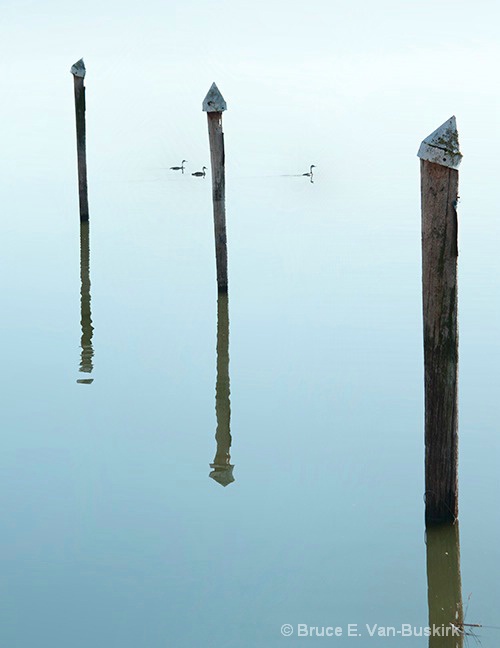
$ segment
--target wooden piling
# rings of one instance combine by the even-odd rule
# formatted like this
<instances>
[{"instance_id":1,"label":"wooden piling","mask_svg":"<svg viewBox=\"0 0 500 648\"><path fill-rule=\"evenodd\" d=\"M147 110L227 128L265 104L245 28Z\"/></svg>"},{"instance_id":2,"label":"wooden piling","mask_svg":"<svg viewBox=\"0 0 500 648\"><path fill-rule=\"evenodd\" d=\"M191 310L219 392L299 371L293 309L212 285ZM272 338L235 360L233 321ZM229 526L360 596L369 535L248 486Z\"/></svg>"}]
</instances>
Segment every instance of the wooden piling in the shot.
<instances>
[{"instance_id":1,"label":"wooden piling","mask_svg":"<svg viewBox=\"0 0 500 648\"><path fill-rule=\"evenodd\" d=\"M458 185L458 166L462 157L459 150L455 118L452 117L421 143L418 155L421 159L422 255L422 268L425 387L425 513L427 522L453 522L458 516L458 400L457 392L458 370L457 281L458 233L457 217Z\"/></svg>"},{"instance_id":2,"label":"wooden piling","mask_svg":"<svg viewBox=\"0 0 500 648\"><path fill-rule=\"evenodd\" d=\"M90 274L90 252L89 229L89 222L80 222L80 259L81 293L81 358L79 371L87 374L91 374L93 369L93 359L94 353L92 341L93 335L93 331L91 311ZM93 382L93 378L86 378L76 381L82 384L89 384Z\"/></svg>"},{"instance_id":3,"label":"wooden piling","mask_svg":"<svg viewBox=\"0 0 500 648\"><path fill-rule=\"evenodd\" d=\"M80 221L87 222L89 218L87 179L86 146L86 129L85 112L86 108L84 79L86 71L82 58L72 66L71 71L74 77L74 86L76 125L77 149L78 170L79 192L79 199Z\"/></svg>"},{"instance_id":4,"label":"wooden piling","mask_svg":"<svg viewBox=\"0 0 500 648\"><path fill-rule=\"evenodd\" d=\"M216 417L217 421L216 438L217 448L214 460L210 466L212 470L210 477L225 487L234 481L233 472L234 465L230 463L231 434L230 429L230 388L229 365L229 323L228 294L219 292L218 296L217 319L217 368L216 391Z\"/></svg>"},{"instance_id":5,"label":"wooden piling","mask_svg":"<svg viewBox=\"0 0 500 648\"><path fill-rule=\"evenodd\" d=\"M211 159L212 181L212 188L216 258L217 282L219 292L227 292L228 288L227 246L225 200L225 165L224 136L222 126L222 112L227 109L226 102L214 82L203 102L203 111L207 112L209 139Z\"/></svg>"},{"instance_id":6,"label":"wooden piling","mask_svg":"<svg viewBox=\"0 0 500 648\"><path fill-rule=\"evenodd\" d=\"M463 648L465 632L461 582L460 561L459 528L458 523L427 526L426 539L429 622L431 630L435 628L446 628L444 632L431 632L429 639L429 648Z\"/></svg>"}]
</instances>

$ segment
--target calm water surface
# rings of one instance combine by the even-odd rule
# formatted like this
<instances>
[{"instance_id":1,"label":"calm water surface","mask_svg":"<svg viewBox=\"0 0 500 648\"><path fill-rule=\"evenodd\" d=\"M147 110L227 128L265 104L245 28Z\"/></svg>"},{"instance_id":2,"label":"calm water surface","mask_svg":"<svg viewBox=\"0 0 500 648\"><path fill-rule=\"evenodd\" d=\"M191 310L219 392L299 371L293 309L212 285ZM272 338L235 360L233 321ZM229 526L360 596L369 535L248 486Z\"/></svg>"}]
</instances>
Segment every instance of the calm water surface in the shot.
<instances>
[{"instance_id":1,"label":"calm water surface","mask_svg":"<svg viewBox=\"0 0 500 648\"><path fill-rule=\"evenodd\" d=\"M2 7L3 83L0 160L2 340L2 423L0 473L1 646L8 648L195 648L252 648L309 645L424 648L430 639L369 637L365 626L422 626L464 612L466 622L500 626L498 470L500 280L498 200L499 96L495 86L498 21L456 3L456 16L425 0L404 13L394 2L341 6L317 0L314 11L270 0L259 14L236 0L221 13L191 0L172 10L164 3L90 2L86 15L65 3L24 4L22 13L6 0ZM419 142L455 112L464 155L460 178L460 529L424 534L423 366L420 279ZM214 79L226 98L227 215L229 250L229 300L216 296L210 180L190 176L209 162L206 122L200 103ZM78 223L71 65L83 54L86 62L90 229ZM297 625L343 627L343 637L297 638ZM500 630L480 629L483 648L498 646ZM446 20L446 33L428 28L430 17ZM346 637L348 624L357 624L362 637ZM188 158L185 175L167 170ZM299 175L315 164L314 183ZM456 642L434 641L431 648L455 647ZM282 637L282 624L292 624L294 635ZM221 47L207 45L207 27ZM434 73L437 59L450 76Z\"/></svg>"},{"instance_id":2,"label":"calm water surface","mask_svg":"<svg viewBox=\"0 0 500 648\"><path fill-rule=\"evenodd\" d=\"M196 646L275 646L315 640L280 636L281 625L339 626L372 624L425 626L428 622L426 550L423 508L422 356L420 326L418 203L396 229L384 219L356 221L357 200L340 192L319 167L313 185L304 177L232 177L228 166L230 283L229 301L216 295L209 180L169 176L150 182L95 182L90 232L79 225L70 193L51 205L51 193L43 189L40 209L22 212L14 206L2 241L4 316L2 507L5 527L2 534L4 642L9 646ZM468 313L463 329L460 555L463 598L472 593L466 620L494 624L497 618L498 521L485 513L494 509L495 400L479 400L472 377L487 360L475 356L471 340L480 324ZM388 645L389 639L368 638L323 638L339 645ZM458 558L451 567L447 597L456 597ZM425 638L405 638L404 645L427 646ZM475 300L465 281L464 302ZM483 646L494 641L482 630ZM90 273L86 252L90 240ZM440 577L438 560L433 582Z\"/></svg>"}]
</instances>

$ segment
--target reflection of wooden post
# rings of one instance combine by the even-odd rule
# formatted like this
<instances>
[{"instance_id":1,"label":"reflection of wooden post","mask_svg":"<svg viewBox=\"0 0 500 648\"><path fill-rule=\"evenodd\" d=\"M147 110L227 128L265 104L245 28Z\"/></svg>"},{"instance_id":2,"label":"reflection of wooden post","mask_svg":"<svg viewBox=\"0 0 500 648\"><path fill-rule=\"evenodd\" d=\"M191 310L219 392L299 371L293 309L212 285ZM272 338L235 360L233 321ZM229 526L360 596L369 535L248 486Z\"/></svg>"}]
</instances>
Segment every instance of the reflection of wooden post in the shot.
<instances>
[{"instance_id":1,"label":"reflection of wooden post","mask_svg":"<svg viewBox=\"0 0 500 648\"><path fill-rule=\"evenodd\" d=\"M462 648L464 640L464 626L460 566L459 529L458 523L453 524L431 525L427 527L427 564L429 625L431 632L429 639L429 648ZM445 628L444 632L440 631L441 637L432 628Z\"/></svg>"},{"instance_id":2,"label":"reflection of wooden post","mask_svg":"<svg viewBox=\"0 0 500 648\"><path fill-rule=\"evenodd\" d=\"M210 476L221 485L225 486L234 481L233 472L234 467L230 462L231 435L230 430L230 389L229 366L229 325L228 298L227 294L218 293L217 347L217 371L216 394L216 408L217 426L216 435L217 449L214 461L210 465L212 469Z\"/></svg>"},{"instance_id":3,"label":"reflection of wooden post","mask_svg":"<svg viewBox=\"0 0 500 648\"><path fill-rule=\"evenodd\" d=\"M93 368L92 360L94 353L92 343L93 329L91 315L90 272L90 255L89 232L89 222L80 222L80 263L81 285L81 328L82 332L81 341L81 355L80 372L91 374ZM76 382L86 384L90 384L94 379L81 379Z\"/></svg>"},{"instance_id":4,"label":"reflection of wooden post","mask_svg":"<svg viewBox=\"0 0 500 648\"><path fill-rule=\"evenodd\" d=\"M86 143L86 133L85 112L86 108L84 79L86 72L83 59L81 59L71 67L71 72L74 77L75 110L76 114L77 149L78 167L80 219L83 223L89 220L88 194L87 185Z\"/></svg>"},{"instance_id":5,"label":"reflection of wooden post","mask_svg":"<svg viewBox=\"0 0 500 648\"><path fill-rule=\"evenodd\" d=\"M219 292L228 292L227 246L225 207L225 167L224 136L222 128L222 112L227 109L226 103L214 82L203 102L203 111L207 112L211 160L215 242L216 254L217 282Z\"/></svg>"},{"instance_id":6,"label":"reflection of wooden post","mask_svg":"<svg viewBox=\"0 0 500 648\"><path fill-rule=\"evenodd\" d=\"M462 157L459 151L455 118L453 117L422 142L418 155L421 160L423 293L424 358L425 364L425 438L426 520L439 522L454 521L458 515L458 488L457 469L458 465L457 386L458 359L457 304L457 265L458 247L457 236L458 166Z\"/></svg>"}]
</instances>

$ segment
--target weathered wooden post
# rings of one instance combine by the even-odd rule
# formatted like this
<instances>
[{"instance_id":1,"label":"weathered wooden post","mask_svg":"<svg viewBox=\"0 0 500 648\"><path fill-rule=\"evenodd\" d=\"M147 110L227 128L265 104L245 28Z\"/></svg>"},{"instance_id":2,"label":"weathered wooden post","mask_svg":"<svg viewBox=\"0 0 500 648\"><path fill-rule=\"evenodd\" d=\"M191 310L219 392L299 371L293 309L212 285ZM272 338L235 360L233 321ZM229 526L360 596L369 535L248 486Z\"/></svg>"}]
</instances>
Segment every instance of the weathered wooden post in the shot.
<instances>
[{"instance_id":1,"label":"weathered wooden post","mask_svg":"<svg viewBox=\"0 0 500 648\"><path fill-rule=\"evenodd\" d=\"M225 209L225 167L224 136L222 126L222 112L227 109L226 103L215 83L213 83L203 102L203 111L207 112L211 160L213 206L214 214L214 225L216 256L217 282L219 292L228 292L227 243Z\"/></svg>"},{"instance_id":2,"label":"weathered wooden post","mask_svg":"<svg viewBox=\"0 0 500 648\"><path fill-rule=\"evenodd\" d=\"M83 59L79 59L71 68L71 72L74 77L74 85L76 124L78 170L80 221L85 222L89 220L88 194L87 185L86 143L86 131L85 112L86 108L84 79L86 71Z\"/></svg>"},{"instance_id":3,"label":"weathered wooden post","mask_svg":"<svg viewBox=\"0 0 500 648\"><path fill-rule=\"evenodd\" d=\"M233 472L234 465L230 464L230 449L232 440L230 430L230 388L229 365L229 327L228 294L219 293L218 298L217 341L217 369L216 392L216 413L217 423L216 436L217 449L213 463L209 466L213 469L209 476L222 485L226 486L234 481Z\"/></svg>"},{"instance_id":4,"label":"weathered wooden post","mask_svg":"<svg viewBox=\"0 0 500 648\"><path fill-rule=\"evenodd\" d=\"M459 527L458 522L454 524L430 525L426 531L429 626L432 630L429 639L429 648L462 648L464 641L464 626L460 562Z\"/></svg>"},{"instance_id":5,"label":"weathered wooden post","mask_svg":"<svg viewBox=\"0 0 500 648\"><path fill-rule=\"evenodd\" d=\"M418 152L421 162L423 320L424 336L425 390L425 497L427 522L441 522L454 521L458 515L458 433L457 416L458 404L457 391L458 369L457 284L458 230L457 216L458 186L458 167L462 157L459 148L455 118L453 116L423 141Z\"/></svg>"},{"instance_id":6,"label":"weathered wooden post","mask_svg":"<svg viewBox=\"0 0 500 648\"><path fill-rule=\"evenodd\" d=\"M92 343L93 331L91 312L90 273L90 253L89 230L89 222L80 222L80 265L81 287L81 353L80 372L91 374L93 369L93 360L94 352ZM89 384L93 382L92 378L76 380L81 384Z\"/></svg>"}]
</instances>

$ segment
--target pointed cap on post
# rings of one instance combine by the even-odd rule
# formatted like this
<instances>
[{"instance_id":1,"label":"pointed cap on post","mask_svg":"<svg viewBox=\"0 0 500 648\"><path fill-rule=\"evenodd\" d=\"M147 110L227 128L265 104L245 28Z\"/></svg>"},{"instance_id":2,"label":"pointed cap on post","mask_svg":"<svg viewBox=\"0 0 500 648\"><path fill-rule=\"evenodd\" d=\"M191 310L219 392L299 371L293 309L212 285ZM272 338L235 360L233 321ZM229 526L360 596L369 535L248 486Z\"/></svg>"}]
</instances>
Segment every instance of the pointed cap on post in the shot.
<instances>
[{"instance_id":1,"label":"pointed cap on post","mask_svg":"<svg viewBox=\"0 0 500 648\"><path fill-rule=\"evenodd\" d=\"M222 112L227 110L227 105L223 97L218 88L214 82L211 87L206 96L203 102L202 110L205 112Z\"/></svg>"},{"instance_id":2,"label":"pointed cap on post","mask_svg":"<svg viewBox=\"0 0 500 648\"><path fill-rule=\"evenodd\" d=\"M458 135L455 116L454 115L436 130L423 140L418 151L417 156L422 159L454 169L458 169L462 158L459 148Z\"/></svg>"},{"instance_id":3,"label":"pointed cap on post","mask_svg":"<svg viewBox=\"0 0 500 648\"><path fill-rule=\"evenodd\" d=\"M70 71L75 77L79 77L84 78L86 73L86 69L84 63L83 58L78 61L72 66Z\"/></svg>"}]
</instances>

